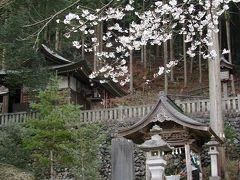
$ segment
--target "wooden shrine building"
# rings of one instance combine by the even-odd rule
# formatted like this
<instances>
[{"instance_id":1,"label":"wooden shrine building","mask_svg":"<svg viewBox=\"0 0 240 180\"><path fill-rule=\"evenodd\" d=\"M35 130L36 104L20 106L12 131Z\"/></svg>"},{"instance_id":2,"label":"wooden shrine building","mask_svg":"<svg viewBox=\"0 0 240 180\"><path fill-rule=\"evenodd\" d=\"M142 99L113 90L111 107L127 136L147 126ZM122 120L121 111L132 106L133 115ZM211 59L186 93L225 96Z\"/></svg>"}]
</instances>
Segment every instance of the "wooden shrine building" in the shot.
<instances>
[{"instance_id":1,"label":"wooden shrine building","mask_svg":"<svg viewBox=\"0 0 240 180\"><path fill-rule=\"evenodd\" d=\"M132 126L126 129L121 130L117 133L119 137L124 137L132 140L136 144L142 144L147 141L151 139L152 135L151 129L155 126L159 126L161 130L158 133L164 141L170 145L173 149L181 148L185 149L185 152L187 164L188 179L190 179L191 174L190 149L197 154L200 154L203 145L207 142L213 137L221 144L223 143L222 141L207 124L202 124L199 120L191 118L184 114L182 110L170 99L163 93L165 92L160 92L159 96L159 100L153 110L141 120Z\"/></svg>"},{"instance_id":2,"label":"wooden shrine building","mask_svg":"<svg viewBox=\"0 0 240 180\"><path fill-rule=\"evenodd\" d=\"M105 83L100 83L99 80L94 79L90 79L89 76L92 72L88 65L86 60L82 60L75 62L66 59L50 50L49 48L42 44L41 51L43 53L51 71L56 72L61 79L60 86L59 84L60 89L66 89L69 91L69 95L71 103L84 105L83 106L84 109L94 109L94 107L99 106L99 102L103 102L103 107L106 108L111 106L111 99L117 97L121 97L127 94L118 84L113 82L114 81L109 80Z\"/></svg>"},{"instance_id":3,"label":"wooden shrine building","mask_svg":"<svg viewBox=\"0 0 240 180\"><path fill-rule=\"evenodd\" d=\"M90 79L89 76L92 72L88 65L86 60L80 60L76 62L71 61L61 56L50 49L46 46L42 44L40 50L40 52L44 55L47 66L51 72L56 73L60 80L59 88L66 91L69 98L69 102L75 104L79 104L83 106L83 109L93 109L97 107L106 108L111 106L111 99L117 97L123 96L127 94L119 85L110 80L105 83L101 84L98 80ZM15 100L12 104L5 98L8 98L8 92L6 93L0 94L0 100L3 99L1 106L4 107L4 111L1 111L0 113L12 112L27 111L29 106L28 105L31 99L28 93L25 89L24 84L16 95L17 102ZM3 77L7 75L5 71L4 72Z\"/></svg>"}]
</instances>

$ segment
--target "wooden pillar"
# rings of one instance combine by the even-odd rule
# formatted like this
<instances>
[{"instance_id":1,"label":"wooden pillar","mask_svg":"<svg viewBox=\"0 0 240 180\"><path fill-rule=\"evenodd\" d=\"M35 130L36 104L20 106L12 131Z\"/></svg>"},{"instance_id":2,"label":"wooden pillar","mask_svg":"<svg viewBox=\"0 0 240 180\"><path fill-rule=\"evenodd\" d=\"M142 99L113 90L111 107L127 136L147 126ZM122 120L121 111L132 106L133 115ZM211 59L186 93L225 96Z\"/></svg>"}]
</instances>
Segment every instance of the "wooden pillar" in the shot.
<instances>
[{"instance_id":1,"label":"wooden pillar","mask_svg":"<svg viewBox=\"0 0 240 180\"><path fill-rule=\"evenodd\" d=\"M186 165L187 176L187 180L192 180L192 171L191 162L190 151L190 147L189 143L186 143L185 146L185 151Z\"/></svg>"},{"instance_id":2,"label":"wooden pillar","mask_svg":"<svg viewBox=\"0 0 240 180\"><path fill-rule=\"evenodd\" d=\"M201 156L200 152L198 153L199 163L199 169L200 171L199 176L199 180L202 180L203 176L202 178L202 171L203 173L202 169L202 165Z\"/></svg>"},{"instance_id":3,"label":"wooden pillar","mask_svg":"<svg viewBox=\"0 0 240 180\"><path fill-rule=\"evenodd\" d=\"M7 113L8 111L8 106L9 98L9 94L8 93L4 95L3 98L2 112L3 113Z\"/></svg>"}]
</instances>

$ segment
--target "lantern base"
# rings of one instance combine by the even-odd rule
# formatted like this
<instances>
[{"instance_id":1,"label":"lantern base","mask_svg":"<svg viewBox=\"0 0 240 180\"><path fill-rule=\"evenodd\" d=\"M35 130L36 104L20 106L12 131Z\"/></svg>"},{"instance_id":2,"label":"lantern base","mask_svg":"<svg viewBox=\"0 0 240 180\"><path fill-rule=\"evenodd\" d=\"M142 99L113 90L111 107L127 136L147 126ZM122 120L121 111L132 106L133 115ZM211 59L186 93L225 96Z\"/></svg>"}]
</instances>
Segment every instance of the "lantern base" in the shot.
<instances>
[{"instance_id":1,"label":"lantern base","mask_svg":"<svg viewBox=\"0 0 240 180\"><path fill-rule=\"evenodd\" d=\"M167 163L166 161L161 158L157 158L155 159L148 159L146 163L147 164L149 169L151 173L151 180L164 180L164 173L165 167Z\"/></svg>"}]
</instances>

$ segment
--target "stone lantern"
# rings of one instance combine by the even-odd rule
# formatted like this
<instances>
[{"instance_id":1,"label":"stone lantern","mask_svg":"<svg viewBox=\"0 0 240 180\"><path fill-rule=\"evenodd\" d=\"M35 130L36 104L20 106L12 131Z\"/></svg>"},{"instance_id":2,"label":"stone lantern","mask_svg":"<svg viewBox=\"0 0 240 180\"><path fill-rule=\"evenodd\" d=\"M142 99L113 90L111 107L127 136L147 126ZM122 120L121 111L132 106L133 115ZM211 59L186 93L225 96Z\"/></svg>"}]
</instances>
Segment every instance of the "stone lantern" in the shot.
<instances>
[{"instance_id":1,"label":"stone lantern","mask_svg":"<svg viewBox=\"0 0 240 180\"><path fill-rule=\"evenodd\" d=\"M219 180L221 179L219 175L218 177L218 160L217 162L219 152L217 151L217 147L219 144L213 136L211 139L206 145L209 146L209 150L208 154L210 155L211 161L211 173L210 180Z\"/></svg>"},{"instance_id":2,"label":"stone lantern","mask_svg":"<svg viewBox=\"0 0 240 180\"><path fill-rule=\"evenodd\" d=\"M150 140L146 140L143 144L139 145L139 146L142 150L146 152L146 173L148 170L150 171L150 177L147 176L149 176L147 173L146 174L147 180L163 180L164 178L164 172L167 162L163 159L165 152L171 151L172 148L171 148L169 144L164 141L159 134L159 133L161 130L161 128L159 126L155 125L150 131L152 135Z\"/></svg>"},{"instance_id":3,"label":"stone lantern","mask_svg":"<svg viewBox=\"0 0 240 180\"><path fill-rule=\"evenodd\" d=\"M233 74L234 69L234 65L229 62L222 56L221 58L220 65L220 76L222 84L223 92L223 97L226 98L228 97L228 89L227 84L231 79L230 80L230 75Z\"/></svg>"}]
</instances>

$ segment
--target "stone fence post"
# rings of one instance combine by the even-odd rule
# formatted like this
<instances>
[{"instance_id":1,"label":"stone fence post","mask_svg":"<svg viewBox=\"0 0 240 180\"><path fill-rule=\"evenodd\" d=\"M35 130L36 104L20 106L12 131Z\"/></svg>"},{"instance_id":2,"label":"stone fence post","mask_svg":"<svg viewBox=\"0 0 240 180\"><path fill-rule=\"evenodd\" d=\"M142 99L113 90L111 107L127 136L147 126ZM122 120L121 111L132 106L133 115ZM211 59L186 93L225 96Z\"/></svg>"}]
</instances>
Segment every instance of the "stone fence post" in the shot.
<instances>
[{"instance_id":1,"label":"stone fence post","mask_svg":"<svg viewBox=\"0 0 240 180\"><path fill-rule=\"evenodd\" d=\"M238 112L240 112L240 94L237 95L238 105Z\"/></svg>"},{"instance_id":2,"label":"stone fence post","mask_svg":"<svg viewBox=\"0 0 240 180\"><path fill-rule=\"evenodd\" d=\"M123 121L123 106L119 106L119 120L122 121Z\"/></svg>"}]
</instances>

